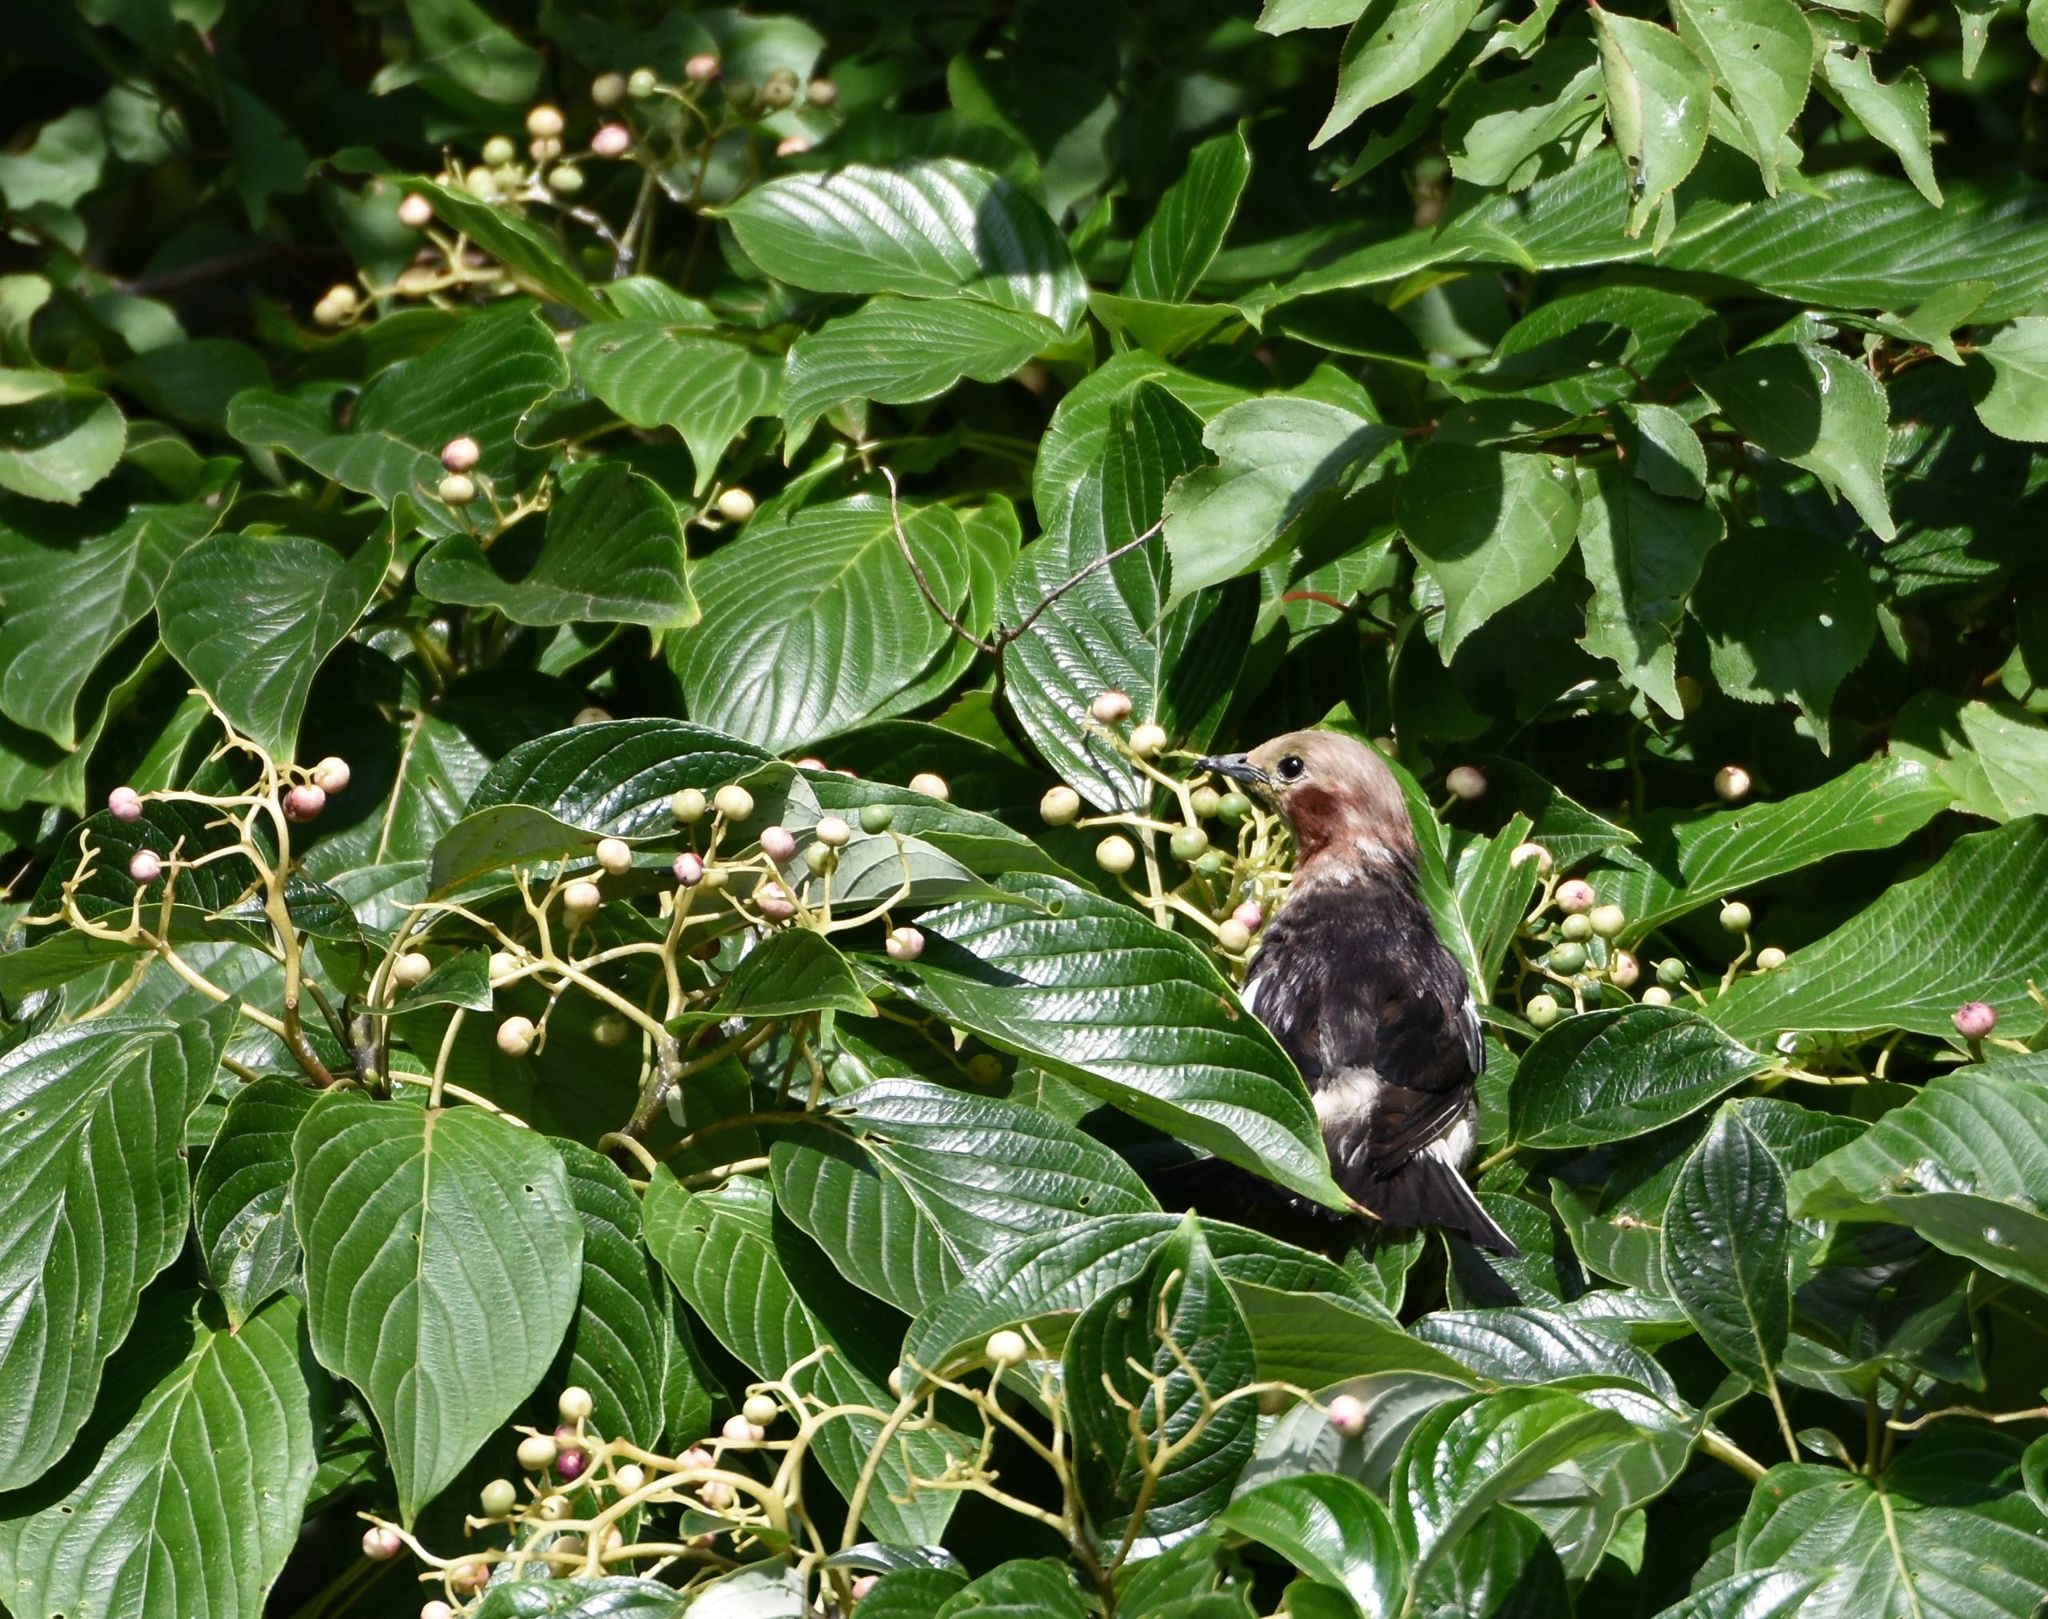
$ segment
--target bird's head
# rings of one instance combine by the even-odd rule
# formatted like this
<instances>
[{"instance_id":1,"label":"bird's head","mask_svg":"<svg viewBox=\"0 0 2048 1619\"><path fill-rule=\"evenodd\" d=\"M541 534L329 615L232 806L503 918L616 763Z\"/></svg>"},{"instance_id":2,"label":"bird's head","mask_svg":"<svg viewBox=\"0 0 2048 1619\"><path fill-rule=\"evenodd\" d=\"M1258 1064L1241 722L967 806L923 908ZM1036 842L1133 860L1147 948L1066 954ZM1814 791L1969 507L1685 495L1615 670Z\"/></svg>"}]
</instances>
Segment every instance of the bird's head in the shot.
<instances>
[{"instance_id":1,"label":"bird's head","mask_svg":"<svg viewBox=\"0 0 2048 1619\"><path fill-rule=\"evenodd\" d=\"M1322 859L1411 867L1416 855L1412 829L1401 788L1377 754L1353 738L1335 732L1297 731L1270 740L1246 753L1206 757L1199 762L1205 768L1242 783L1284 816L1294 834L1298 868Z\"/></svg>"}]
</instances>

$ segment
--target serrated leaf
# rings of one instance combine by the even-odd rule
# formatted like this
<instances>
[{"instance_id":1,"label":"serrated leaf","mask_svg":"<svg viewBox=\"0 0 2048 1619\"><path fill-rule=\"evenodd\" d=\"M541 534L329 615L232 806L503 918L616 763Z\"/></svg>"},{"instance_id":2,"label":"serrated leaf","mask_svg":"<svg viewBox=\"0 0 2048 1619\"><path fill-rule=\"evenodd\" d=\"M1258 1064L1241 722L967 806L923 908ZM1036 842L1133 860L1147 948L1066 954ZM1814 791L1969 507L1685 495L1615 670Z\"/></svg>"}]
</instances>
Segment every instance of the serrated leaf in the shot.
<instances>
[{"instance_id":1,"label":"serrated leaf","mask_svg":"<svg viewBox=\"0 0 2048 1619\"><path fill-rule=\"evenodd\" d=\"M1594 13L1610 124L1627 173L1628 199L1626 234L1637 237L1658 203L1685 179L1699 159L1707 138L1713 83L1707 66L1683 38L1661 25L1600 10Z\"/></svg>"},{"instance_id":2,"label":"serrated leaf","mask_svg":"<svg viewBox=\"0 0 2048 1619\"><path fill-rule=\"evenodd\" d=\"M424 1111L402 1104L331 1092L307 1115L294 1137L293 1211L306 1262L306 1295L313 1346L323 1365L354 1383L375 1413L407 1521L461 1471L475 1451L531 1393L554 1359L577 1304L582 1233L561 1160L544 1139L477 1108Z\"/></svg>"},{"instance_id":3,"label":"serrated leaf","mask_svg":"<svg viewBox=\"0 0 2048 1619\"><path fill-rule=\"evenodd\" d=\"M1203 951L1124 906L1054 877L1017 873L998 886L1038 906L1037 910L973 900L923 917L927 946L919 961L892 974L906 996L1001 1047L1037 1061L1145 1121L1333 1208L1349 1207L1329 1177L1320 1128L1299 1077L1264 1027L1241 1010Z\"/></svg>"},{"instance_id":4,"label":"serrated leaf","mask_svg":"<svg viewBox=\"0 0 2048 1619\"><path fill-rule=\"evenodd\" d=\"M2030 443L2048 443L2048 317L2021 317L1977 345L1967 362L1976 412L1986 428L2003 438Z\"/></svg>"},{"instance_id":5,"label":"serrated leaf","mask_svg":"<svg viewBox=\"0 0 2048 1619\"><path fill-rule=\"evenodd\" d=\"M1582 644L1589 653L1612 660L1626 680L1676 719L1684 714L1676 686L1676 641L1683 619L1686 598L1699 577L1708 552L1723 536L1724 521L1713 502L1671 500L1657 493L1627 468L1613 464L1581 470L1578 544L1588 580L1593 588Z\"/></svg>"},{"instance_id":6,"label":"serrated leaf","mask_svg":"<svg viewBox=\"0 0 2048 1619\"><path fill-rule=\"evenodd\" d=\"M1934 692L1924 692L1909 700L1894 719L1892 757L1926 767L1938 784L1951 793L1955 808L1998 822L2048 812L2048 727L2009 709L1980 702L1956 702Z\"/></svg>"},{"instance_id":7,"label":"serrated leaf","mask_svg":"<svg viewBox=\"0 0 2048 1619\"><path fill-rule=\"evenodd\" d=\"M1786 1212L1785 1176L1767 1146L1750 1131L1736 1111L1723 1109L1685 1162L1673 1189L1663 1222L1663 1270L1669 1288L1710 1349L1758 1388L1770 1388L1790 1330L1789 1253L1792 1227Z\"/></svg>"},{"instance_id":8,"label":"serrated leaf","mask_svg":"<svg viewBox=\"0 0 2048 1619\"><path fill-rule=\"evenodd\" d=\"M1873 533L1887 542L1897 535L1886 500L1883 475L1889 436L1887 398L1883 388L1865 368L1832 349L1802 344L1772 343L1746 352L1701 378L1700 383L1732 426L1766 451L1814 473L1828 490L1846 498Z\"/></svg>"},{"instance_id":9,"label":"serrated leaf","mask_svg":"<svg viewBox=\"0 0 2048 1619\"><path fill-rule=\"evenodd\" d=\"M114 470L122 455L127 431L122 413L106 395L54 373L32 370L0 370L0 487L36 500L73 505Z\"/></svg>"},{"instance_id":10,"label":"serrated leaf","mask_svg":"<svg viewBox=\"0 0 2048 1619\"><path fill-rule=\"evenodd\" d=\"M634 426L648 429L668 426L684 438L695 470L694 491L701 495L714 478L719 460L749 420L775 410L777 371L770 359L736 343L653 320L616 320L586 326L576 334L571 351L576 380Z\"/></svg>"},{"instance_id":11,"label":"serrated leaf","mask_svg":"<svg viewBox=\"0 0 2048 1619\"><path fill-rule=\"evenodd\" d=\"M487 774L468 801L469 815L509 805L531 806L589 833L634 837L669 831L674 825L668 800L688 786L707 792L747 775L771 760L769 753L709 728L675 719L608 720L554 732L511 749Z\"/></svg>"},{"instance_id":12,"label":"serrated leaf","mask_svg":"<svg viewBox=\"0 0 2048 1619\"><path fill-rule=\"evenodd\" d=\"M1870 52L1848 53L1837 45L1821 55L1820 65L1826 85L1871 136L1898 155L1910 180L1930 205L1939 208L1945 201L1932 164L1928 85L1917 67L1905 67L1889 85L1878 80Z\"/></svg>"},{"instance_id":13,"label":"serrated leaf","mask_svg":"<svg viewBox=\"0 0 2048 1619\"><path fill-rule=\"evenodd\" d=\"M299 1263L299 1248L291 1217L292 1136L317 1094L304 1085L279 1078L261 1078L234 1095L207 1150L194 1184L196 1234L209 1274L227 1312L230 1327L238 1328L293 1277Z\"/></svg>"},{"instance_id":14,"label":"serrated leaf","mask_svg":"<svg viewBox=\"0 0 2048 1619\"><path fill-rule=\"evenodd\" d=\"M1598 53L1590 37L1572 33L1548 39L1520 70L1462 85L1445 110L1444 143L1454 174L1474 184L1520 189L1540 173L1540 153L1598 118L1604 90Z\"/></svg>"},{"instance_id":15,"label":"serrated leaf","mask_svg":"<svg viewBox=\"0 0 2048 1619\"><path fill-rule=\"evenodd\" d=\"M1716 85L1724 91L1758 158L1767 191L1775 194L1778 185L1777 154L1781 140L1805 105L1814 51L1812 31L1795 0L1674 0L1671 11L1681 37L1710 68Z\"/></svg>"},{"instance_id":16,"label":"serrated leaf","mask_svg":"<svg viewBox=\"0 0 2048 1619\"><path fill-rule=\"evenodd\" d=\"M1347 1593L1364 1619L1396 1619L1407 1583L1406 1557L1385 1508L1361 1485L1349 1478L1320 1473L1262 1483L1238 1495L1217 1520L1220 1526L1263 1543L1315 1581Z\"/></svg>"},{"instance_id":17,"label":"serrated leaf","mask_svg":"<svg viewBox=\"0 0 2048 1619\"><path fill-rule=\"evenodd\" d=\"M172 567L157 602L164 645L236 728L281 762L292 760L303 711L320 665L356 625L382 583L393 553L389 538L370 538L347 559L315 540L281 536L261 539L241 534L217 534L185 553Z\"/></svg>"},{"instance_id":18,"label":"serrated leaf","mask_svg":"<svg viewBox=\"0 0 2048 1619\"><path fill-rule=\"evenodd\" d=\"M970 296L1000 307L1040 315L1067 332L1077 323L1086 304L1086 286L1055 226L1035 201L991 172L953 158L905 162L889 169L857 164L834 172L787 176L756 187L723 210L742 249L762 270L792 285L815 291L868 294L890 292L926 297Z\"/></svg>"},{"instance_id":19,"label":"serrated leaf","mask_svg":"<svg viewBox=\"0 0 2048 1619\"><path fill-rule=\"evenodd\" d=\"M1509 1095L1510 1138L1524 1145L1546 1147L1590 1146L1630 1138L1690 1114L1769 1064L1769 1059L1729 1038L1716 1024L1683 1007L1642 1007L1596 1010L1568 1018L1544 1032L1521 1057Z\"/></svg>"},{"instance_id":20,"label":"serrated leaf","mask_svg":"<svg viewBox=\"0 0 2048 1619\"><path fill-rule=\"evenodd\" d=\"M0 1528L0 1570L12 1612L143 1619L174 1612L182 1619L240 1619L258 1613L298 1536L302 1511L317 1470L319 1430L325 1419L326 1381L305 1351L301 1303L286 1295L232 1331L204 1320L189 1298L161 1298L114 1367L121 1392L106 1404L93 1443L27 1498L14 1497Z\"/></svg>"},{"instance_id":21,"label":"serrated leaf","mask_svg":"<svg viewBox=\"0 0 2048 1619\"><path fill-rule=\"evenodd\" d=\"M1090 1610L1070 1568L1048 1560L1013 1560L1001 1563L948 1597L932 1619L1084 1619Z\"/></svg>"},{"instance_id":22,"label":"serrated leaf","mask_svg":"<svg viewBox=\"0 0 2048 1619\"><path fill-rule=\"evenodd\" d=\"M142 1288L183 1248L191 1192L183 1155L186 1121L208 1091L225 1035L225 1018L217 1015L181 1025L130 1017L103 1017L35 1035L0 1054L0 1287L8 1327L0 1358L0 1478L10 1490L33 1482L63 1454L92 1410L104 1365L133 1322Z\"/></svg>"},{"instance_id":23,"label":"serrated leaf","mask_svg":"<svg viewBox=\"0 0 2048 1619\"><path fill-rule=\"evenodd\" d=\"M1310 145L1319 148L1354 123L1365 112L1413 86L1449 54L1483 7L1480 0L1370 0L1347 35L1339 61L1335 103Z\"/></svg>"},{"instance_id":24,"label":"serrated leaf","mask_svg":"<svg viewBox=\"0 0 2048 1619\"><path fill-rule=\"evenodd\" d=\"M1123 290L1131 298L1181 304L1192 297L1227 235L1250 176L1251 154L1242 130L1233 130L1195 146L1182 176L1167 188L1154 212L1133 243Z\"/></svg>"}]
</instances>

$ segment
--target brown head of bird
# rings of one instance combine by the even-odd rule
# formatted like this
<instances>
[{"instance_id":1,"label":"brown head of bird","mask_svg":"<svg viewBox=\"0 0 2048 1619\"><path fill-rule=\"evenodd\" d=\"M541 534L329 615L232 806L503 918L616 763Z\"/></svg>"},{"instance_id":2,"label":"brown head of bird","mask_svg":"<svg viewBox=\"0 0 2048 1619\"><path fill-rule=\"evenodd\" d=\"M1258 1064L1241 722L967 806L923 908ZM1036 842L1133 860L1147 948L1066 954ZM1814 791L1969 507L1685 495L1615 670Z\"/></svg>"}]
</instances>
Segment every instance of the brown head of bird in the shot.
<instances>
[{"instance_id":1,"label":"brown head of bird","mask_svg":"<svg viewBox=\"0 0 2048 1619\"><path fill-rule=\"evenodd\" d=\"M1288 822L1296 844L1297 883L1323 869L1384 865L1411 871L1416 849L1407 807L1399 785L1378 755L1360 741L1336 732L1296 731L1274 738L1245 753L1203 758L1200 765L1244 784L1273 807Z\"/></svg>"}]
</instances>

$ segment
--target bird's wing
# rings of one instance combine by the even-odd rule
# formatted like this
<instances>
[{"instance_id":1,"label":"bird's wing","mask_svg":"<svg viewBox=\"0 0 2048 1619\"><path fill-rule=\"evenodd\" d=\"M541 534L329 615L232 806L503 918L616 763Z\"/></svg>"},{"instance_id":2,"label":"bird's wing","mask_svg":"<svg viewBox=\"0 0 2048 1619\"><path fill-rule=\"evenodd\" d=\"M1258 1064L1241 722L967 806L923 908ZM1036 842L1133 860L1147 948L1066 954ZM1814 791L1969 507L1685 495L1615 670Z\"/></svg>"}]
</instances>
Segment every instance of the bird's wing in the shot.
<instances>
[{"instance_id":1,"label":"bird's wing","mask_svg":"<svg viewBox=\"0 0 2048 1619\"><path fill-rule=\"evenodd\" d=\"M1471 1120L1474 1106L1471 1091L1463 1086L1441 1091L1421 1090L1387 1084L1378 1092L1373 1127L1372 1174L1381 1179L1401 1171L1419 1153L1450 1136L1460 1124ZM1450 1166L1462 1170L1462 1163Z\"/></svg>"}]
</instances>

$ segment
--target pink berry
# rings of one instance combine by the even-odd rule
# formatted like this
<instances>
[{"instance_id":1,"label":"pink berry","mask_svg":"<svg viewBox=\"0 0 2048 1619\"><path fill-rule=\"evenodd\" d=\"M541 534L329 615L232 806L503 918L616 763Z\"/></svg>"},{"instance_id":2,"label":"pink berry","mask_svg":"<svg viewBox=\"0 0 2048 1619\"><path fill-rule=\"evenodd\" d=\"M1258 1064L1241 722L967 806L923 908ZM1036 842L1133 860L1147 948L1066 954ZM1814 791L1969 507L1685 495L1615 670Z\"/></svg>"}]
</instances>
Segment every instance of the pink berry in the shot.
<instances>
[{"instance_id":1,"label":"pink berry","mask_svg":"<svg viewBox=\"0 0 2048 1619\"><path fill-rule=\"evenodd\" d=\"M721 1432L724 1439L729 1443L740 1445L751 1445L759 1443L765 1436L765 1429L760 1425L749 1421L744 1414L735 1414L724 1422Z\"/></svg>"},{"instance_id":2,"label":"pink berry","mask_svg":"<svg viewBox=\"0 0 2048 1619\"><path fill-rule=\"evenodd\" d=\"M1116 724L1129 717L1133 708L1132 699L1126 694L1118 690L1110 689L1098 694L1090 704L1090 712L1097 721L1104 724Z\"/></svg>"},{"instance_id":3,"label":"pink berry","mask_svg":"<svg viewBox=\"0 0 2048 1619\"><path fill-rule=\"evenodd\" d=\"M1249 933L1256 933L1263 924L1264 916L1262 908L1254 901L1245 901L1236 907L1232 914L1231 919L1243 927Z\"/></svg>"},{"instance_id":4,"label":"pink berry","mask_svg":"<svg viewBox=\"0 0 2048 1619\"><path fill-rule=\"evenodd\" d=\"M132 822L140 819L143 813L143 803L138 793L132 787L124 785L113 788L108 797L108 809L117 821Z\"/></svg>"},{"instance_id":5,"label":"pink berry","mask_svg":"<svg viewBox=\"0 0 2048 1619\"><path fill-rule=\"evenodd\" d=\"M571 1447L560 1450L554 1465L557 1476L566 1481L573 1481L582 1475L588 1463L587 1453L578 1448Z\"/></svg>"},{"instance_id":6,"label":"pink berry","mask_svg":"<svg viewBox=\"0 0 2048 1619\"><path fill-rule=\"evenodd\" d=\"M852 1601L859 1602L870 1594L879 1582L881 1576L871 1573L858 1576L852 1583L851 1588Z\"/></svg>"},{"instance_id":7,"label":"pink berry","mask_svg":"<svg viewBox=\"0 0 2048 1619\"><path fill-rule=\"evenodd\" d=\"M677 1459L684 1469L710 1469L714 1464L714 1460L709 1450L701 1446L695 1446L686 1450Z\"/></svg>"},{"instance_id":8,"label":"pink berry","mask_svg":"<svg viewBox=\"0 0 2048 1619\"><path fill-rule=\"evenodd\" d=\"M795 914L795 906L791 899L778 889L764 887L756 896L756 902L763 915L772 920L786 920Z\"/></svg>"},{"instance_id":9,"label":"pink berry","mask_svg":"<svg viewBox=\"0 0 2048 1619\"><path fill-rule=\"evenodd\" d=\"M1980 1000L1964 1003L1953 1015L1953 1023L1959 1034L1970 1040L1979 1040L1991 1035L1997 1023L1997 1013L1991 1005Z\"/></svg>"},{"instance_id":10,"label":"pink berry","mask_svg":"<svg viewBox=\"0 0 2048 1619\"><path fill-rule=\"evenodd\" d=\"M1725 802L1737 803L1749 794L1752 784L1750 773L1741 766L1731 764L1723 767L1715 774L1713 785L1716 795Z\"/></svg>"},{"instance_id":11,"label":"pink berry","mask_svg":"<svg viewBox=\"0 0 2048 1619\"><path fill-rule=\"evenodd\" d=\"M439 1599L433 1599L425 1603L420 1610L419 1619L454 1619L454 1612L448 1603Z\"/></svg>"},{"instance_id":12,"label":"pink berry","mask_svg":"<svg viewBox=\"0 0 2048 1619\"><path fill-rule=\"evenodd\" d=\"M686 851L675 858L672 869L676 881L685 888L693 888L702 881L705 869L703 861L696 853Z\"/></svg>"},{"instance_id":13,"label":"pink berry","mask_svg":"<svg viewBox=\"0 0 2048 1619\"><path fill-rule=\"evenodd\" d=\"M631 147L632 139L629 129L624 124L612 123L600 127L593 135L590 144L593 154L600 157L611 158L621 156Z\"/></svg>"},{"instance_id":14,"label":"pink berry","mask_svg":"<svg viewBox=\"0 0 2048 1619\"><path fill-rule=\"evenodd\" d=\"M387 1526L373 1524L362 1536L363 1555L374 1560L386 1561L396 1557L403 1548L403 1540L397 1531Z\"/></svg>"},{"instance_id":15,"label":"pink berry","mask_svg":"<svg viewBox=\"0 0 2048 1619\"><path fill-rule=\"evenodd\" d=\"M796 851L796 839L788 829L779 825L771 825L763 830L760 839L761 848L770 858L778 863L786 862L793 857Z\"/></svg>"},{"instance_id":16,"label":"pink berry","mask_svg":"<svg viewBox=\"0 0 2048 1619\"><path fill-rule=\"evenodd\" d=\"M790 157L800 155L810 150L813 144L808 137L800 134L795 134L781 138L776 147L776 155L780 157Z\"/></svg>"},{"instance_id":17,"label":"pink berry","mask_svg":"<svg viewBox=\"0 0 2048 1619\"><path fill-rule=\"evenodd\" d=\"M323 812L328 796L319 786L306 784L292 787L285 795L283 808L287 820L300 823L312 821Z\"/></svg>"},{"instance_id":18,"label":"pink berry","mask_svg":"<svg viewBox=\"0 0 2048 1619\"><path fill-rule=\"evenodd\" d=\"M1356 1397L1348 1394L1338 1396L1331 1400L1326 1409L1326 1414L1332 1427L1345 1437L1355 1437L1364 1431L1368 1416L1367 1406Z\"/></svg>"},{"instance_id":19,"label":"pink berry","mask_svg":"<svg viewBox=\"0 0 2048 1619\"><path fill-rule=\"evenodd\" d=\"M925 948L925 936L916 927L902 926L892 930L885 940L885 950L890 959L902 962L916 961Z\"/></svg>"},{"instance_id":20,"label":"pink berry","mask_svg":"<svg viewBox=\"0 0 2048 1619\"><path fill-rule=\"evenodd\" d=\"M445 470L451 473L466 473L477 465L481 457L481 449L476 439L468 436L461 436L446 442L440 453L440 459Z\"/></svg>"},{"instance_id":21,"label":"pink berry","mask_svg":"<svg viewBox=\"0 0 2048 1619\"><path fill-rule=\"evenodd\" d=\"M1560 908L1567 913L1578 913L1588 911L1596 904L1596 894L1590 883L1580 879L1570 879L1559 885L1555 897Z\"/></svg>"},{"instance_id":22,"label":"pink berry","mask_svg":"<svg viewBox=\"0 0 2048 1619\"><path fill-rule=\"evenodd\" d=\"M694 83L704 83L718 78L721 71L719 59L710 53L700 53L689 57L684 66L684 76Z\"/></svg>"},{"instance_id":23,"label":"pink berry","mask_svg":"<svg viewBox=\"0 0 2048 1619\"><path fill-rule=\"evenodd\" d=\"M130 859L128 870L131 879L139 885L146 885L154 882L160 877L162 870L161 858L151 850L143 849L137 851Z\"/></svg>"}]
</instances>

